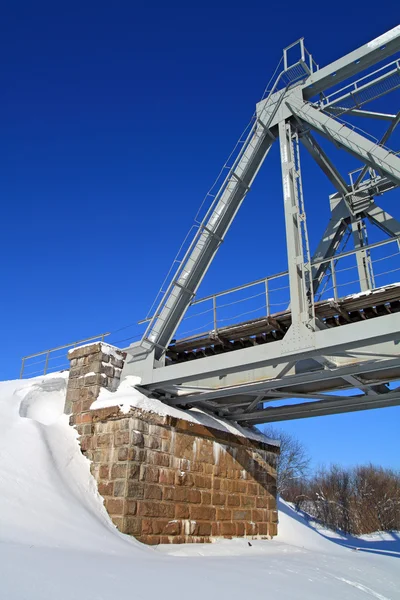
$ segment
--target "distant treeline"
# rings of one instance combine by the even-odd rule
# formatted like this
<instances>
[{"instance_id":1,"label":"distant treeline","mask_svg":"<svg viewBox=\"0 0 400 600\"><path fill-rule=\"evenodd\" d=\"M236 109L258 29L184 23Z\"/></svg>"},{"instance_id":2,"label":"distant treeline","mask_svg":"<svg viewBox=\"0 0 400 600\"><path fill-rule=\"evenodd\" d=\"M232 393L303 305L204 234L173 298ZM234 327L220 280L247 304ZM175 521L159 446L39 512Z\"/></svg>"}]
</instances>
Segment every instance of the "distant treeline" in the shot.
<instances>
[{"instance_id":1,"label":"distant treeline","mask_svg":"<svg viewBox=\"0 0 400 600\"><path fill-rule=\"evenodd\" d=\"M298 509L303 510L328 528L355 535L367 534L377 531L400 531L400 472L371 465L345 468L335 465L320 470L310 477L292 479L287 482L281 492L283 498L295 504Z\"/></svg>"}]
</instances>

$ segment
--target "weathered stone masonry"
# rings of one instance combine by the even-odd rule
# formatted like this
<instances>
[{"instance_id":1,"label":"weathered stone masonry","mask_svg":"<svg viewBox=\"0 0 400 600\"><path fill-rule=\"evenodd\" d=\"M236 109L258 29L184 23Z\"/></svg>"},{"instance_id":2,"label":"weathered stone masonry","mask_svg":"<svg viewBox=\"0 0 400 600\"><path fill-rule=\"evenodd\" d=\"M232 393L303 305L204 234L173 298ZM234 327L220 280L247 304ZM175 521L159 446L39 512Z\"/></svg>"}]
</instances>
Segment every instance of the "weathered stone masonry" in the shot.
<instances>
[{"instance_id":1,"label":"weathered stone masonry","mask_svg":"<svg viewBox=\"0 0 400 600\"><path fill-rule=\"evenodd\" d=\"M71 413L71 424L75 424L79 434L82 452L91 460L91 468L109 515L120 531L134 536L147 544L194 542L205 542L217 537L264 537L277 535L276 488L276 474L275 467L278 448L272 445L181 419L144 412L133 408L126 414L122 414L118 406L96 410L89 409L103 387L114 391L117 387L124 358L123 353L101 343L75 349L70 353L71 367L67 395L66 410Z\"/></svg>"}]
</instances>

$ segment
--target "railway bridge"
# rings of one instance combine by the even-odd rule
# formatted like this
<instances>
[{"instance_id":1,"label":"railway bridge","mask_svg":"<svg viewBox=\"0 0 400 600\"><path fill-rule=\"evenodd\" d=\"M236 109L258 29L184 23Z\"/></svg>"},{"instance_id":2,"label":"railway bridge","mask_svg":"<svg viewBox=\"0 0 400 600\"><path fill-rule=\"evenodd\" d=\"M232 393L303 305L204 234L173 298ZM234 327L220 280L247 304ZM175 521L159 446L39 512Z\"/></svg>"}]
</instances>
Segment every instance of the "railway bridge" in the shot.
<instances>
[{"instance_id":1,"label":"railway bridge","mask_svg":"<svg viewBox=\"0 0 400 600\"><path fill-rule=\"evenodd\" d=\"M400 87L400 25L326 66L320 68L301 40L283 50L282 59L251 119L206 199L191 231L175 261L151 313L142 339L126 348L128 355L122 376L140 375L140 390L173 406L205 408L229 419L252 424L400 405L400 390L394 382L400 380L400 286L395 282L399 269L400 222L379 205L378 198L400 186L400 155L389 147L400 119L399 107L382 112L380 99L387 95L385 106L396 103L396 92ZM286 234L288 271L200 299L198 288L260 170L275 142L279 144ZM331 216L314 252L310 252L299 150L307 152L333 185L329 199ZM360 161L360 168L348 174L341 173L328 154L328 142ZM372 121L383 130L378 139L364 130ZM384 239L369 244L368 233L374 227ZM191 318L195 328L185 334L182 327Z\"/></svg>"}]
</instances>

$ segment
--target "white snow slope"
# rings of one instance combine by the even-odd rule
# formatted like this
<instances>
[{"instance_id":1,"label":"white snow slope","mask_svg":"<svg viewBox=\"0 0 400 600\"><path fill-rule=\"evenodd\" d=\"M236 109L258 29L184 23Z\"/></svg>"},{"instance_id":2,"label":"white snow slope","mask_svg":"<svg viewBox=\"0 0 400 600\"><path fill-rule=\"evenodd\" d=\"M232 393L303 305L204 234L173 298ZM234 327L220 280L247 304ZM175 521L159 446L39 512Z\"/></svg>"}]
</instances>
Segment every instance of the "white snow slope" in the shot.
<instances>
[{"instance_id":1,"label":"white snow slope","mask_svg":"<svg viewBox=\"0 0 400 600\"><path fill-rule=\"evenodd\" d=\"M275 540L249 543L245 540L224 541L206 545L163 546L156 549L144 546L117 531L109 520L90 474L88 461L81 455L75 431L62 413L67 378L63 373L30 380L0 383L0 600L106 600L118 598L140 600L189 598L193 600L262 598L311 600L318 599L400 600L400 544L398 534L385 534L350 540L316 529L284 503L280 505L280 534ZM359 547L357 551L341 544Z\"/></svg>"}]
</instances>

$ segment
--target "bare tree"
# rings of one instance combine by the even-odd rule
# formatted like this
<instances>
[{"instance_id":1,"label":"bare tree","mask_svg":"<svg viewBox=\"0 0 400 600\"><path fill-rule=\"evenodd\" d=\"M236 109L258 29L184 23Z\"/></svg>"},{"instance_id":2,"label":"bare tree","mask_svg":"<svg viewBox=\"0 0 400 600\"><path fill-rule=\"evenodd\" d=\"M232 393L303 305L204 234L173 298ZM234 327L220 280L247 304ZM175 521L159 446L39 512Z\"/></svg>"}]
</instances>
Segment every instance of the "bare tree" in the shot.
<instances>
[{"instance_id":1,"label":"bare tree","mask_svg":"<svg viewBox=\"0 0 400 600\"><path fill-rule=\"evenodd\" d=\"M280 441L280 454L277 465L277 491L284 496L287 491L292 487L297 487L296 484L305 478L309 470L310 458L306 449L302 442L291 434L282 430L266 425L264 425L262 430L265 435L270 438L275 439Z\"/></svg>"},{"instance_id":2,"label":"bare tree","mask_svg":"<svg viewBox=\"0 0 400 600\"><path fill-rule=\"evenodd\" d=\"M356 535L370 533L377 531L391 531L400 529L400 473L395 471L371 465L344 468L336 465L321 469L307 480L302 482L301 491L291 489L289 500L296 502L297 507L302 509L329 528Z\"/></svg>"}]
</instances>

